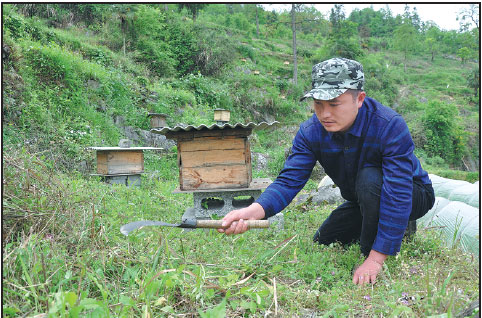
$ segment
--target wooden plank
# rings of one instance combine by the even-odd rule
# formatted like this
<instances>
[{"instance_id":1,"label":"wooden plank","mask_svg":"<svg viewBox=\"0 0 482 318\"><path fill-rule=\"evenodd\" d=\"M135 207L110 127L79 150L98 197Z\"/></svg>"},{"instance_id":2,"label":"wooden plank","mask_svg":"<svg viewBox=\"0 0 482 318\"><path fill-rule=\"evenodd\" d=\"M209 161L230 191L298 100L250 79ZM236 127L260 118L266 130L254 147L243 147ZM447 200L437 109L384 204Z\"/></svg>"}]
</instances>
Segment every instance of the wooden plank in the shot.
<instances>
[{"instance_id":1,"label":"wooden plank","mask_svg":"<svg viewBox=\"0 0 482 318\"><path fill-rule=\"evenodd\" d=\"M177 159L177 163L179 170L179 183L181 184L182 181L180 180L183 180L182 170L181 167L182 167L181 162L181 154L183 147L183 143L178 143Z\"/></svg>"},{"instance_id":2,"label":"wooden plank","mask_svg":"<svg viewBox=\"0 0 482 318\"><path fill-rule=\"evenodd\" d=\"M100 174L105 175L103 174L108 174L107 157L107 152L103 151L97 151L97 173Z\"/></svg>"},{"instance_id":3,"label":"wooden plank","mask_svg":"<svg viewBox=\"0 0 482 318\"><path fill-rule=\"evenodd\" d=\"M107 154L107 160L108 174L133 173L131 174L144 172L144 156L142 151L108 151Z\"/></svg>"},{"instance_id":4,"label":"wooden plank","mask_svg":"<svg viewBox=\"0 0 482 318\"><path fill-rule=\"evenodd\" d=\"M223 149L221 150L236 149L245 149L245 142L246 138L235 138L217 139L199 138L195 138L194 140L178 142L182 145L182 155L186 152L201 151L218 150Z\"/></svg>"},{"instance_id":5,"label":"wooden plank","mask_svg":"<svg viewBox=\"0 0 482 318\"><path fill-rule=\"evenodd\" d=\"M246 191L255 191L263 189L265 189L273 182L268 178L259 178L255 179L252 179L251 183L250 183L249 187L243 188L219 188L214 191L219 192L221 193L223 192ZM211 192L213 191L209 189L203 190L204 189L188 190L182 190L179 188L176 189L171 192L174 193L182 193L205 192Z\"/></svg>"},{"instance_id":6,"label":"wooden plank","mask_svg":"<svg viewBox=\"0 0 482 318\"><path fill-rule=\"evenodd\" d=\"M152 115L152 116L150 120L151 128L158 128L167 126L166 122L166 118L163 116Z\"/></svg>"},{"instance_id":7,"label":"wooden plank","mask_svg":"<svg viewBox=\"0 0 482 318\"><path fill-rule=\"evenodd\" d=\"M207 130L203 130L197 131L199 130L181 131L175 132L171 131L166 133L166 138L171 139L186 140L190 140L195 138L210 137L217 137L221 138L229 136L243 136L245 137L250 135L252 131L252 128L240 128L232 129L226 128L224 129Z\"/></svg>"},{"instance_id":8,"label":"wooden plank","mask_svg":"<svg viewBox=\"0 0 482 318\"><path fill-rule=\"evenodd\" d=\"M228 150L223 149L219 150L201 151L197 151L185 152L181 153L181 161L182 167L204 167L215 166L221 164L229 165L236 164L244 165L246 162L245 153L244 149L234 149Z\"/></svg>"},{"instance_id":9,"label":"wooden plank","mask_svg":"<svg viewBox=\"0 0 482 318\"><path fill-rule=\"evenodd\" d=\"M235 188L243 188L248 187L250 183L248 171L246 165L223 165L225 166L203 167L192 168L186 167L182 167L180 186L181 190L210 189Z\"/></svg>"},{"instance_id":10,"label":"wooden plank","mask_svg":"<svg viewBox=\"0 0 482 318\"><path fill-rule=\"evenodd\" d=\"M246 164L248 175L248 179L250 183L252 180L252 168L251 159L250 144L246 137L245 142L245 153L246 161L245 166Z\"/></svg>"}]
</instances>

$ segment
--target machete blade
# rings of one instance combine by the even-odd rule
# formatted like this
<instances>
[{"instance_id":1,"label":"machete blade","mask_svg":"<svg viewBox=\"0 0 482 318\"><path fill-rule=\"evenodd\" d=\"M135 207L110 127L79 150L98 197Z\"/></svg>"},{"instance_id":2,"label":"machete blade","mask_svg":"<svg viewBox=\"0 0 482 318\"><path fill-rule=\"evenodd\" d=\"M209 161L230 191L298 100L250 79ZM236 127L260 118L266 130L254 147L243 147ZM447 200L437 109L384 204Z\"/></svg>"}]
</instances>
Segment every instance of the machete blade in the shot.
<instances>
[{"instance_id":1,"label":"machete blade","mask_svg":"<svg viewBox=\"0 0 482 318\"><path fill-rule=\"evenodd\" d=\"M176 224L172 224L159 221L135 221L137 222L133 222L123 225L120 229L121 233L125 235L126 236L128 236L130 232L134 230L139 229L145 226L160 226L177 227L181 227L182 223Z\"/></svg>"}]
</instances>

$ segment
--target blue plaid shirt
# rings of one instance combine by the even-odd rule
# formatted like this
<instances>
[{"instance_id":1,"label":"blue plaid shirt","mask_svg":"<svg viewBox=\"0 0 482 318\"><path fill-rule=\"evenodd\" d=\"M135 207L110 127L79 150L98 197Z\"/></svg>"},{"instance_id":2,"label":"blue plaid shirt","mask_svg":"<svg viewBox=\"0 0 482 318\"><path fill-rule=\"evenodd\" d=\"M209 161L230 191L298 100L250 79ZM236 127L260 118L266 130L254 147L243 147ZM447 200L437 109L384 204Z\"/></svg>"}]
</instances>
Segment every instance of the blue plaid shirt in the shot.
<instances>
[{"instance_id":1,"label":"blue plaid shirt","mask_svg":"<svg viewBox=\"0 0 482 318\"><path fill-rule=\"evenodd\" d=\"M267 218L283 210L304 186L308 180L316 161L320 162L326 173L340 189L342 195L346 200L356 202L355 181L359 170L366 167L381 167L383 175L383 184L381 192L379 227L372 249L385 254L393 255L399 252L404 233L407 226L412 207L412 194L413 180L416 179L425 184L431 184L427 172L423 170L419 161L413 153L414 145L406 123L400 115L372 98L366 97L351 128L344 134L326 132L315 114L301 125L293 141L292 151L278 177L261 195L256 201L263 207Z\"/></svg>"}]
</instances>

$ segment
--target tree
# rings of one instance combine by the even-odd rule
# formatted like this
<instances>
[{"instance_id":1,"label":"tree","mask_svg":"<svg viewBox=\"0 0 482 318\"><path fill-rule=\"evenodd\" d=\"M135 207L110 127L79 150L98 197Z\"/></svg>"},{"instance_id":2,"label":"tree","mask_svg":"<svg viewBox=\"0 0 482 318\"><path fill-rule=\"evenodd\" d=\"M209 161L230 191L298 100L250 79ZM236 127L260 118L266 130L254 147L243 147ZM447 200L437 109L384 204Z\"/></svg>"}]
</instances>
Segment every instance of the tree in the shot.
<instances>
[{"instance_id":1,"label":"tree","mask_svg":"<svg viewBox=\"0 0 482 318\"><path fill-rule=\"evenodd\" d=\"M357 23L360 36L364 38L372 37L380 37L385 36L389 33L389 29L391 26L391 22L392 21L388 20L389 16L385 10L376 11L372 7L368 8L365 8L361 10L357 9L353 10L350 14L348 20ZM390 16L391 20L393 18Z\"/></svg>"},{"instance_id":2,"label":"tree","mask_svg":"<svg viewBox=\"0 0 482 318\"><path fill-rule=\"evenodd\" d=\"M293 59L294 63L293 68L293 82L296 86L297 84L297 53L296 32L296 9L297 5L293 4L292 3L291 16L292 35L293 41Z\"/></svg>"},{"instance_id":3,"label":"tree","mask_svg":"<svg viewBox=\"0 0 482 318\"><path fill-rule=\"evenodd\" d=\"M469 59L472 54L470 49L466 47L463 47L459 49L457 53L457 56L461 58L462 62L462 64L465 64L468 59Z\"/></svg>"},{"instance_id":4,"label":"tree","mask_svg":"<svg viewBox=\"0 0 482 318\"><path fill-rule=\"evenodd\" d=\"M414 6L411 16L410 14L410 19L412 24L418 33L422 28L423 30L424 25L423 20L422 22L417 12L416 6L415 8Z\"/></svg>"},{"instance_id":5,"label":"tree","mask_svg":"<svg viewBox=\"0 0 482 318\"><path fill-rule=\"evenodd\" d=\"M441 35L441 31L434 25L427 30L426 35L425 42L427 46L427 48L431 54L431 60L433 63L435 53L439 50L440 46Z\"/></svg>"},{"instance_id":6,"label":"tree","mask_svg":"<svg viewBox=\"0 0 482 318\"><path fill-rule=\"evenodd\" d=\"M332 28L332 32L336 34L337 33L338 33L342 26L342 23L345 19L345 14L343 5L341 5L335 4L333 8L331 9L330 14L329 21L331 22Z\"/></svg>"},{"instance_id":7,"label":"tree","mask_svg":"<svg viewBox=\"0 0 482 318\"><path fill-rule=\"evenodd\" d=\"M116 4L111 7L112 12L113 12L115 17L117 17L120 21L120 25L123 36L123 54L126 55L126 38L127 34L132 26L133 20L135 17L135 13L137 9L137 5L125 4Z\"/></svg>"},{"instance_id":8,"label":"tree","mask_svg":"<svg viewBox=\"0 0 482 318\"><path fill-rule=\"evenodd\" d=\"M256 27L257 37L258 39L260 34L259 29L259 21L258 10L258 6L259 5L255 4L256 14Z\"/></svg>"},{"instance_id":9,"label":"tree","mask_svg":"<svg viewBox=\"0 0 482 318\"><path fill-rule=\"evenodd\" d=\"M462 10L457 17L457 20L460 20L460 27L461 31L467 31L469 28L471 23L475 24L476 27L480 32L479 27L479 5L477 4L470 4L470 7Z\"/></svg>"},{"instance_id":10,"label":"tree","mask_svg":"<svg viewBox=\"0 0 482 318\"><path fill-rule=\"evenodd\" d=\"M330 20L332 27L328 38L327 45L332 56L336 56L354 59L363 54L358 38L357 24L351 21L345 19L343 5L336 5L331 9Z\"/></svg>"},{"instance_id":11,"label":"tree","mask_svg":"<svg viewBox=\"0 0 482 318\"><path fill-rule=\"evenodd\" d=\"M405 61L404 66L404 71L406 71L406 65L407 57L410 53L415 51L417 44L418 39L417 38L417 34L415 29L413 25L408 21L410 20L405 19L404 23L397 28L394 32L394 48L399 50L403 52Z\"/></svg>"},{"instance_id":12,"label":"tree","mask_svg":"<svg viewBox=\"0 0 482 318\"><path fill-rule=\"evenodd\" d=\"M474 68L471 72L466 75L467 85L474 90L474 96L477 97L479 93L480 83L480 75L479 68Z\"/></svg>"},{"instance_id":13,"label":"tree","mask_svg":"<svg viewBox=\"0 0 482 318\"><path fill-rule=\"evenodd\" d=\"M187 3L180 3L178 4L179 8L179 11L182 11L183 8L185 8L189 11L191 12L193 22L195 22L199 11L203 8L209 4L205 4Z\"/></svg>"},{"instance_id":14,"label":"tree","mask_svg":"<svg viewBox=\"0 0 482 318\"><path fill-rule=\"evenodd\" d=\"M476 98L479 94L480 84L480 75L479 68L477 67L473 69L472 70L471 72L466 74L465 78L467 81L467 85L474 90L474 95Z\"/></svg>"}]
</instances>

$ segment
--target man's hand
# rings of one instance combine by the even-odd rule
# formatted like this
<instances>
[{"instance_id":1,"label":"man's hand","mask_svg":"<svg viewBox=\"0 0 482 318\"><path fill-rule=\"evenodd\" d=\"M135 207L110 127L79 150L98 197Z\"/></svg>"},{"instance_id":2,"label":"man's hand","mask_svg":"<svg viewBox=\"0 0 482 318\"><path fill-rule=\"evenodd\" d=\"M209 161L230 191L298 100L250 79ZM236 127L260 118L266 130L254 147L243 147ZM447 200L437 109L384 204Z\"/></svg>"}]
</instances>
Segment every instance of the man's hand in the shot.
<instances>
[{"instance_id":1,"label":"man's hand","mask_svg":"<svg viewBox=\"0 0 482 318\"><path fill-rule=\"evenodd\" d=\"M247 225L243 220L257 220L265 218L265 213L263 208L259 203L254 203L249 206L238 210L234 210L228 213L223 219L223 225L224 229L218 229L218 232L223 233L227 235L244 233L248 230Z\"/></svg>"},{"instance_id":2,"label":"man's hand","mask_svg":"<svg viewBox=\"0 0 482 318\"><path fill-rule=\"evenodd\" d=\"M370 283L374 284L376 280L376 277L381 270L384 261L388 256L372 249L368 257L362 265L356 269L353 278L353 283L356 284L363 285L366 283Z\"/></svg>"}]
</instances>

